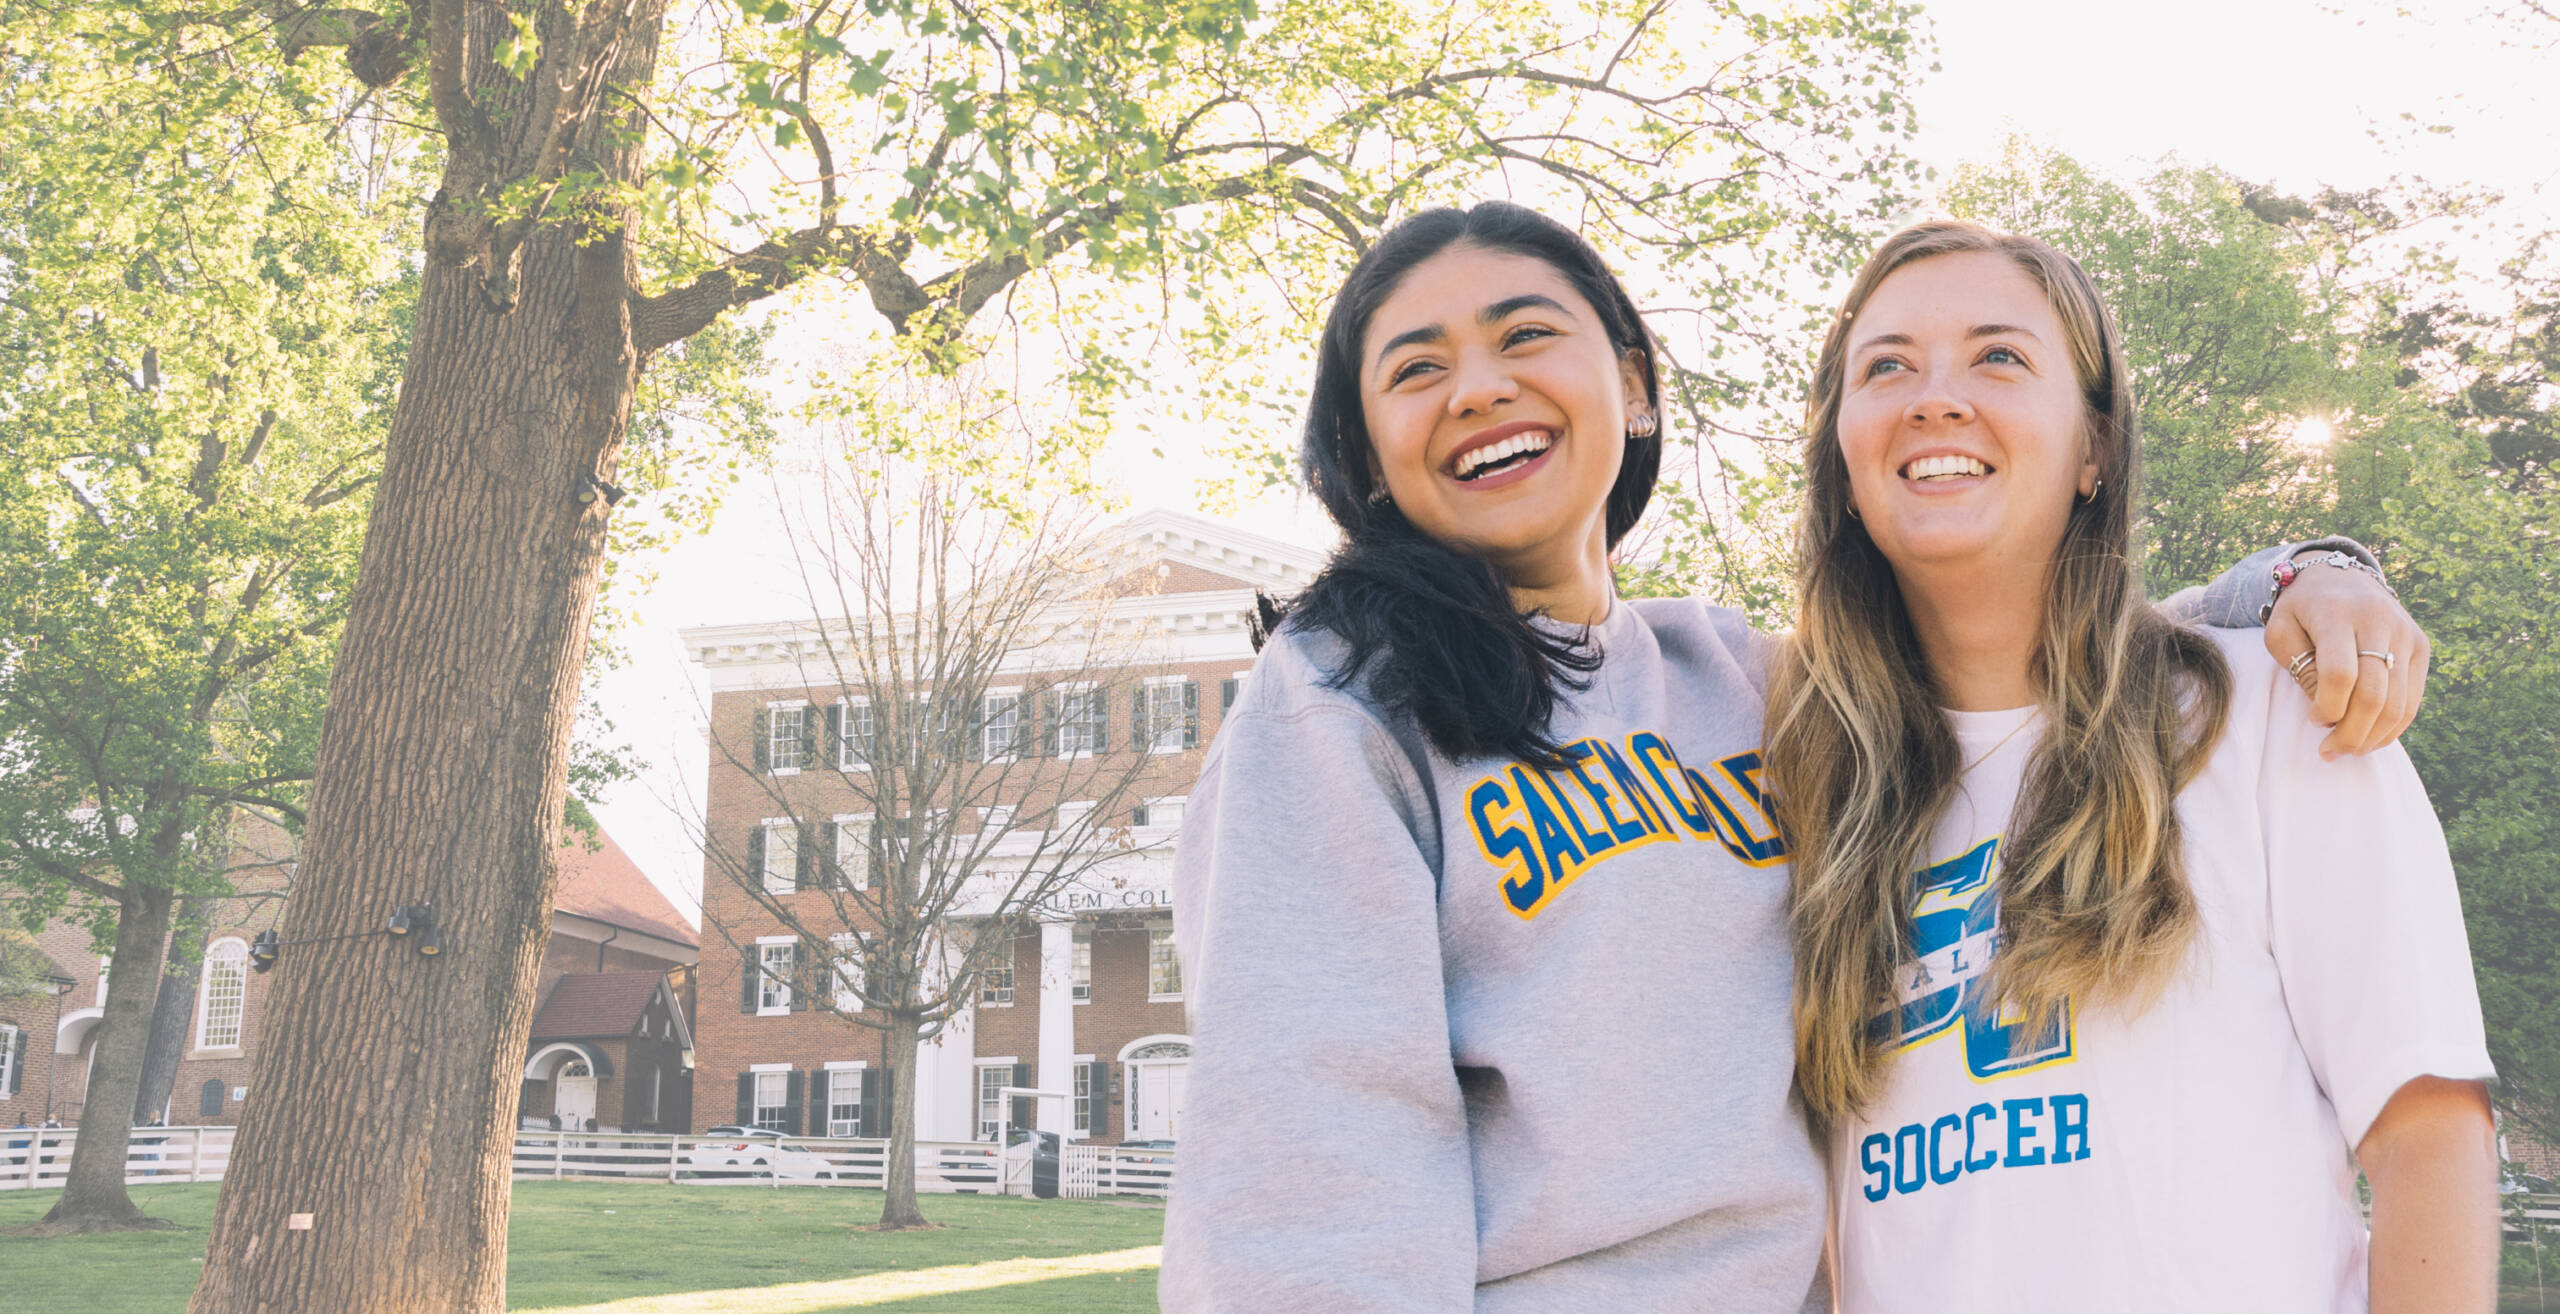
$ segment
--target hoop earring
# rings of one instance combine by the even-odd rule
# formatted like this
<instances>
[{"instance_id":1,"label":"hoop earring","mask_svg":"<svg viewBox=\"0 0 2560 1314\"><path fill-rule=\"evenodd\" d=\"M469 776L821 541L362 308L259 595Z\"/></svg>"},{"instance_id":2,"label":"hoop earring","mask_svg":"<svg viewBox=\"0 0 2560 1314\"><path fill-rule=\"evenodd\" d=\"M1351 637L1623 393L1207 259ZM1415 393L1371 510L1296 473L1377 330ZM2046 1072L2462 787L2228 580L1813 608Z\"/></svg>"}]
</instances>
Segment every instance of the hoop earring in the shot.
<instances>
[{"instance_id":1,"label":"hoop earring","mask_svg":"<svg viewBox=\"0 0 2560 1314\"><path fill-rule=\"evenodd\" d=\"M1367 503L1373 507L1391 503L1391 495L1385 484L1381 481L1371 489L1366 499Z\"/></svg>"},{"instance_id":2,"label":"hoop earring","mask_svg":"<svg viewBox=\"0 0 2560 1314\"><path fill-rule=\"evenodd\" d=\"M1862 516L1855 502L1851 500L1846 503L1846 510L1849 518L1862 521Z\"/></svg>"},{"instance_id":3,"label":"hoop earring","mask_svg":"<svg viewBox=\"0 0 2560 1314\"><path fill-rule=\"evenodd\" d=\"M2082 504L2094 503L2104 483L2103 479L2094 480L2091 491L2079 499Z\"/></svg>"},{"instance_id":4,"label":"hoop earring","mask_svg":"<svg viewBox=\"0 0 2560 1314\"><path fill-rule=\"evenodd\" d=\"M1627 431L1629 438L1639 440L1653 437L1659 429L1659 421L1651 411L1640 412L1635 423Z\"/></svg>"}]
</instances>

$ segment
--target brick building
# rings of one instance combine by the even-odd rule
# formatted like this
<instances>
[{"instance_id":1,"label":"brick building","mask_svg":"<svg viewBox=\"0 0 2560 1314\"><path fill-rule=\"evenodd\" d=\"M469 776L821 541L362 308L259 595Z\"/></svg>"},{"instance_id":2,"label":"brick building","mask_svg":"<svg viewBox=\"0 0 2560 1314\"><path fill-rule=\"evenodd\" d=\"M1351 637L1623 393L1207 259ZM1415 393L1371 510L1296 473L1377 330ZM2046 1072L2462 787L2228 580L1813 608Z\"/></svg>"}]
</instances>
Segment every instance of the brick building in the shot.
<instances>
[{"instance_id":1,"label":"brick building","mask_svg":"<svg viewBox=\"0 0 2560 1314\"><path fill-rule=\"evenodd\" d=\"M600 1053L618 1074L658 1073L657 1107L674 1109L673 1126L690 1116L689 1078L680 1053L665 1054L665 1040L683 1038L690 1007L697 934L612 840L604 835L597 850L573 840L560 854L561 878L540 983L547 1015L590 1030L600 1024L593 1009L551 1010L548 1003L564 981L637 976L659 983L661 994L628 1017L628 1042ZM249 969L248 946L259 931L277 926L281 902L258 891L280 888L289 869L289 848L276 832L253 830L242 837L241 869L233 884L247 895L222 902L206 935L176 1079L163 1119L177 1125L228 1125L249 1093L252 1058L270 976ZM60 985L55 994L0 999L0 1126L34 1126L50 1118L76 1126L84 1101L107 994L126 980L99 951L85 926L56 919L35 937ZM527 1110L551 1114L551 1083L572 1053L598 1080L597 1111L623 1112L623 1093L592 1056L533 1044L527 1070ZM156 971L134 975L144 989L158 990ZM555 1041L596 1044L602 1037L562 1035ZM613 997L625 999L635 988L624 984ZM622 1053L637 1048L636 1063Z\"/></svg>"},{"instance_id":2,"label":"brick building","mask_svg":"<svg viewBox=\"0 0 2560 1314\"><path fill-rule=\"evenodd\" d=\"M1099 753L1144 754L1141 798L1123 817L1104 819L1128 846L1037 909L1037 931L1012 940L1010 969L988 972L968 1003L920 1053L914 1078L919 1140L990 1140L1008 1120L1096 1143L1178 1139L1190 1045L1171 921L1171 843L1204 752L1254 655L1249 629L1256 590L1295 592L1321 567L1321 555L1196 517L1161 511L1138 516L1112 532L1129 565L1105 623L1145 634L1122 677L1106 672L1073 685L1071 725L1089 716ZM798 817L844 817L856 794L841 783L849 758L801 774L790 726L868 722L863 690L812 686L806 621L693 628L682 637L712 687L713 747L707 781L705 887L695 1126L751 1122L806 1135L882 1135L887 1034L794 1000L811 976L794 968L798 942L740 881L742 873L773 871L766 839L777 797L792 796ZM1080 806L1078 799L1025 796L1018 805L1024 828ZM1013 715L1014 690L994 690L971 724L998 725ZM1027 1087L1064 1096L1007 1107L1003 1087ZM1034 753L1072 755L1051 731ZM773 897L818 900L786 880ZM969 934L964 911L953 933Z\"/></svg>"}]
</instances>

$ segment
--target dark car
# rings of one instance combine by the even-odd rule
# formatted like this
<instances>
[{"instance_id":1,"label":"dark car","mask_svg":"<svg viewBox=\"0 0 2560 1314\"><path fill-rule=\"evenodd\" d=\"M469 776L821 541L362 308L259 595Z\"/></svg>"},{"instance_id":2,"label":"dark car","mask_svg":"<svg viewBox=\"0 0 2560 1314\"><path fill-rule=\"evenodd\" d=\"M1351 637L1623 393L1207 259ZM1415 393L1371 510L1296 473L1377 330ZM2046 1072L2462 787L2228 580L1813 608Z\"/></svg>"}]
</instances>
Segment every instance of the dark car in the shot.
<instances>
[{"instance_id":1,"label":"dark car","mask_svg":"<svg viewBox=\"0 0 2560 1314\"><path fill-rule=\"evenodd\" d=\"M1037 1142L1032 1152L1032 1175L1033 1195L1038 1198L1055 1198L1059 1195L1060 1139L1056 1133L1043 1131L1036 1132L1017 1128L1008 1132L1007 1146L1019 1145L1036 1136Z\"/></svg>"}]
</instances>

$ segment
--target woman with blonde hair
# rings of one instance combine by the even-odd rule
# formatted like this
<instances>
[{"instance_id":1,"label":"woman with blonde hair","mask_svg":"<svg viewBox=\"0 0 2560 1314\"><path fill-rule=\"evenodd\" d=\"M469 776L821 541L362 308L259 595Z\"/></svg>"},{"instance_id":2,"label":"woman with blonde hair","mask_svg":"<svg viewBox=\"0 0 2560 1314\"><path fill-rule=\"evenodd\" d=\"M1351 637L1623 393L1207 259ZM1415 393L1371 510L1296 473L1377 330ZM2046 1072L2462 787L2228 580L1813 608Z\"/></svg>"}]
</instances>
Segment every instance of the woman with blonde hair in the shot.
<instances>
[{"instance_id":1,"label":"woman with blonde hair","mask_svg":"<svg viewBox=\"0 0 2560 1314\"><path fill-rule=\"evenodd\" d=\"M2085 271L2047 243L1960 223L1929 223L1889 238L1856 279L1819 359L1810 414L1809 503L1799 530L1799 625L1773 669L1766 765L1790 841L1798 1091L1831 1145L1835 1296L1846 1314L1902 1310L2480 1310L2494 1303L2496 1158L2483 1081L2491 1076L2459 906L2440 829L2403 750L2327 759L2298 687L2250 635L2184 628L2146 601L2134 553L2140 445L2116 329ZM2370 1244L2354 1184L2359 1164L2372 1187Z\"/></svg>"}]
</instances>

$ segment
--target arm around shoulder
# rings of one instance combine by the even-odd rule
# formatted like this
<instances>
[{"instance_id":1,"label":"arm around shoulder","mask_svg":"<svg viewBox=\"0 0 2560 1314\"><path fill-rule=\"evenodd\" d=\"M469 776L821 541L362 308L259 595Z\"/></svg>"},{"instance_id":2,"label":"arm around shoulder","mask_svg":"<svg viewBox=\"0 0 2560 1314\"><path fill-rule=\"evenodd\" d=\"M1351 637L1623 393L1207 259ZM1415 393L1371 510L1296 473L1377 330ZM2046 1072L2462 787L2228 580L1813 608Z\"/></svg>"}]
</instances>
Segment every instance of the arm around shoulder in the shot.
<instances>
[{"instance_id":1,"label":"arm around shoulder","mask_svg":"<svg viewBox=\"0 0 2560 1314\"><path fill-rule=\"evenodd\" d=\"M1194 1041L1176 1180L1167 1218L1162 1298L1166 1311L1469 1311L1476 1260L1473 1189L1465 1114L1450 1053L1439 942L1437 873L1425 850L1431 803L1405 754L1358 703L1312 691L1306 700L1262 699L1224 730L1192 799L1175 866L1176 920Z\"/></svg>"}]
</instances>

